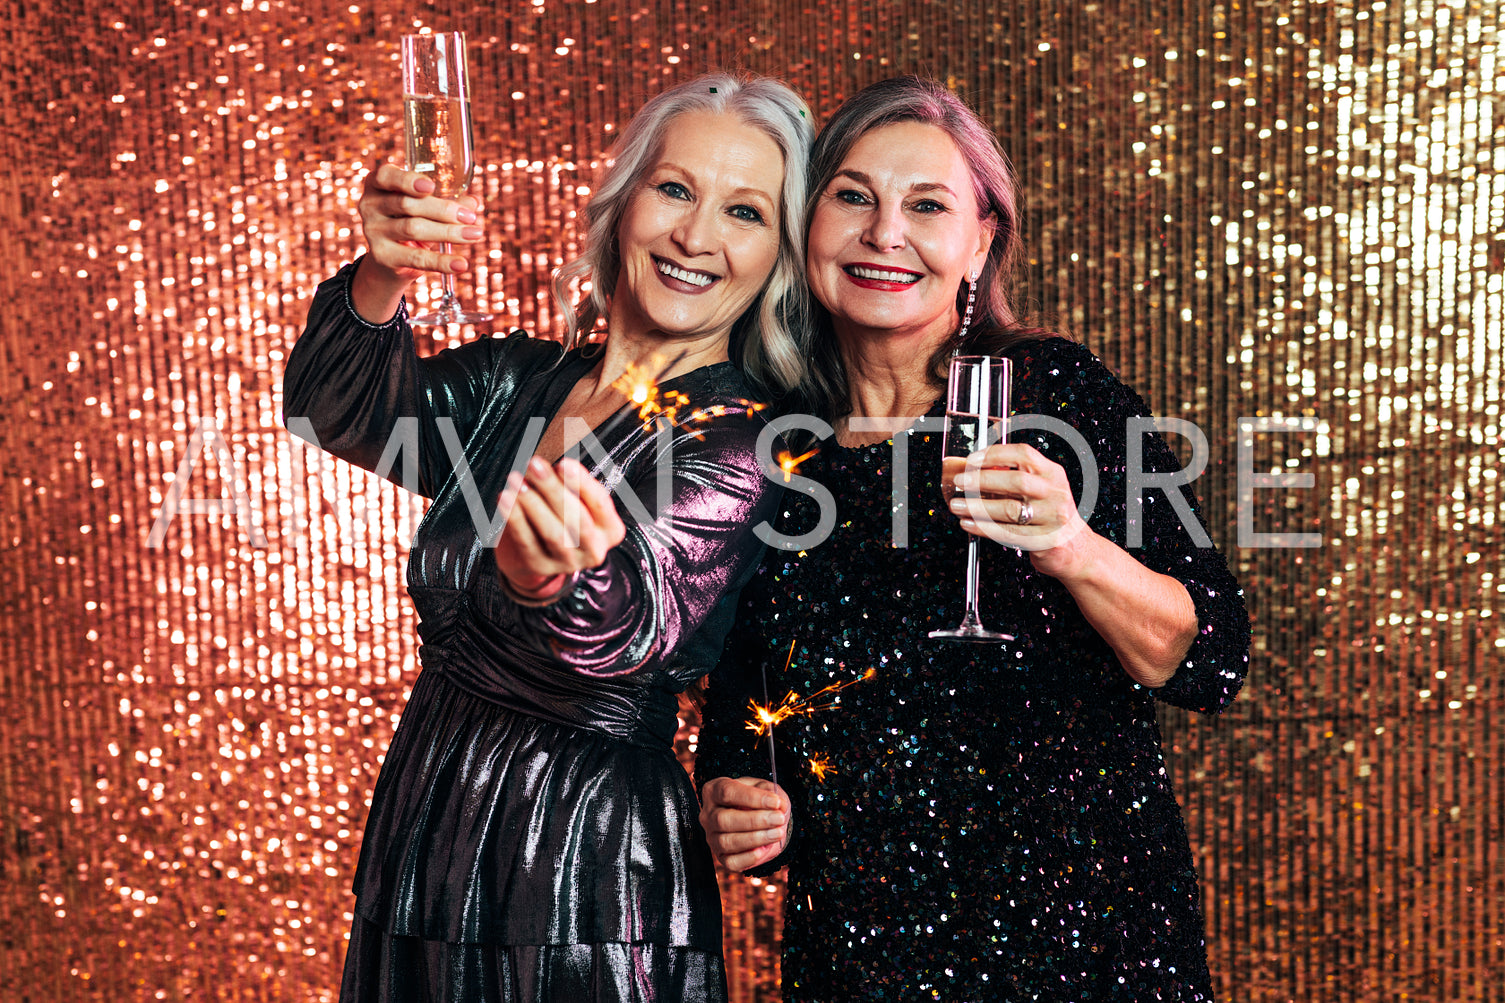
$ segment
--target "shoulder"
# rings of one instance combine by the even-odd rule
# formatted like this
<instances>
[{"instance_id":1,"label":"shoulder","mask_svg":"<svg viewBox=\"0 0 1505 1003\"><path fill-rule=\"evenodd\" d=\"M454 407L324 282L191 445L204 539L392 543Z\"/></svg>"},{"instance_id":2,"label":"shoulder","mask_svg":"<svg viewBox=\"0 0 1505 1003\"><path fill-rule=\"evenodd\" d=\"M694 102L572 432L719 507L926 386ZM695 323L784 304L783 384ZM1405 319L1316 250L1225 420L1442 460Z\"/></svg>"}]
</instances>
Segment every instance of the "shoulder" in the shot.
<instances>
[{"instance_id":1,"label":"shoulder","mask_svg":"<svg viewBox=\"0 0 1505 1003\"><path fill-rule=\"evenodd\" d=\"M509 371L523 378L557 365L566 355L561 344L550 339L536 337L525 331L514 330L504 335L483 335L454 347L444 349L436 355L435 359L456 358L482 358L491 366Z\"/></svg>"},{"instance_id":2,"label":"shoulder","mask_svg":"<svg viewBox=\"0 0 1505 1003\"><path fill-rule=\"evenodd\" d=\"M1050 336L1017 344L1004 353L1015 363L1012 378L1014 400L1012 408L1016 413L1069 414L1096 417L1118 414L1149 414L1148 407L1138 392L1119 378L1103 361L1083 344L1060 336Z\"/></svg>"}]
</instances>

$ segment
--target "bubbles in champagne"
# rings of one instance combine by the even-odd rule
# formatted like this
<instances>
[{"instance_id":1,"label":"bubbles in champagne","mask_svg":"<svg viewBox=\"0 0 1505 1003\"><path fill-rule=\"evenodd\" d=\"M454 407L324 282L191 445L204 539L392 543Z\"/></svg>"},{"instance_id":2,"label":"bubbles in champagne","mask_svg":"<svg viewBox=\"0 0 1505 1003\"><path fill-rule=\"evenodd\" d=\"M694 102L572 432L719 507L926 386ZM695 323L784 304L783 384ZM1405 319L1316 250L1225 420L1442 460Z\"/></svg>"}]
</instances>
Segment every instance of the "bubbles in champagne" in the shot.
<instances>
[{"instance_id":1,"label":"bubbles in champagne","mask_svg":"<svg viewBox=\"0 0 1505 1003\"><path fill-rule=\"evenodd\" d=\"M472 177L474 162L468 101L428 95L404 95L404 112L407 161L410 170L429 174L436 184L437 194L446 198L455 198L468 190Z\"/></svg>"}]
</instances>

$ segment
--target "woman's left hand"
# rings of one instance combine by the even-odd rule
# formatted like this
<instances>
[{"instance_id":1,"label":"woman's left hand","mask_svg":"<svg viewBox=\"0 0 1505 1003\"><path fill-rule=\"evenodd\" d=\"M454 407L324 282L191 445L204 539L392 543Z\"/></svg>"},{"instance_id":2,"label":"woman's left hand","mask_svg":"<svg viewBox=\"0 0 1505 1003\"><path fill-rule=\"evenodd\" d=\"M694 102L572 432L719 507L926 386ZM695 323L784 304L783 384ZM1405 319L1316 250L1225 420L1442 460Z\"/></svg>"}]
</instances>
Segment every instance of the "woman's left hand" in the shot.
<instances>
[{"instance_id":1,"label":"woman's left hand","mask_svg":"<svg viewBox=\"0 0 1505 1003\"><path fill-rule=\"evenodd\" d=\"M498 502L507 522L494 549L495 564L515 591L528 598L553 598L572 573L597 567L605 560L608 552L625 538L625 527L612 502L609 491L576 460L565 457L552 466L536 456L529 461L525 474L512 473Z\"/></svg>"},{"instance_id":2,"label":"woman's left hand","mask_svg":"<svg viewBox=\"0 0 1505 1003\"><path fill-rule=\"evenodd\" d=\"M1059 579L1069 576L1086 554L1085 542L1094 534L1079 514L1064 468L1026 444L1003 442L971 455L954 482L955 492L950 503L951 511L960 517L963 530L1028 552L1034 568Z\"/></svg>"}]
</instances>

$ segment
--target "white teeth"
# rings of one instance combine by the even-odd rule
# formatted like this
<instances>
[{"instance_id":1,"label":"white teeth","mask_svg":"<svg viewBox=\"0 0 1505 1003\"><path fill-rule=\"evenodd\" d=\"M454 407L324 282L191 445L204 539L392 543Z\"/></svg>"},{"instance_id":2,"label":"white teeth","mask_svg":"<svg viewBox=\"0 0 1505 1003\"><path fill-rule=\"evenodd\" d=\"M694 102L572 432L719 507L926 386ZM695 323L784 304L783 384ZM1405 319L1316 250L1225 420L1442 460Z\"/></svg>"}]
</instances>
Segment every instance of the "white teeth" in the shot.
<instances>
[{"instance_id":1,"label":"white teeth","mask_svg":"<svg viewBox=\"0 0 1505 1003\"><path fill-rule=\"evenodd\" d=\"M677 267L667 262L659 261L657 265L662 274L690 284L702 287L708 286L716 279L712 276L701 273L688 271Z\"/></svg>"},{"instance_id":2,"label":"white teeth","mask_svg":"<svg viewBox=\"0 0 1505 1003\"><path fill-rule=\"evenodd\" d=\"M852 265L847 271L855 277L874 280L910 284L917 282L920 276L913 273L884 270Z\"/></svg>"}]
</instances>

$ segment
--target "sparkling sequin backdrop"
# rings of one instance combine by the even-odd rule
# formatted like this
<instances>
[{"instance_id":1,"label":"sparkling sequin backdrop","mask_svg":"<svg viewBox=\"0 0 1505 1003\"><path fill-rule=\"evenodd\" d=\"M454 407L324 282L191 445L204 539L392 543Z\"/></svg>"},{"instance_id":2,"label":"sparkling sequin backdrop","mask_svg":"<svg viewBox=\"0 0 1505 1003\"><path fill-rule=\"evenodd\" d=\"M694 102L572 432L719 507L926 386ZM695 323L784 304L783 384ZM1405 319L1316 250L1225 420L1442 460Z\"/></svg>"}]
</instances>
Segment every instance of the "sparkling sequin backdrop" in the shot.
<instances>
[{"instance_id":1,"label":"sparkling sequin backdrop","mask_svg":"<svg viewBox=\"0 0 1505 1003\"><path fill-rule=\"evenodd\" d=\"M641 7L583 0L478 5L82 2L47 5L4 0L0 106L7 179L0 188L5 486L0 670L0 1000L332 1000L366 800L416 666L412 614L400 582L406 544L422 508L393 488L309 450L280 429L280 371L316 283L360 248L353 209L360 175L401 145L397 35L419 25L468 31L488 232L486 257L460 290L524 328L554 331L546 277L576 241L576 212L614 130L648 94L706 68L738 66L785 76L822 116L862 83L908 69L943 77L994 122L1023 179L1032 301L1142 389L1156 411L1195 423L1211 460L1198 485L1257 618L1253 669L1243 698L1216 722L1166 715L1167 743L1204 879L1210 950L1222 997L1243 1000L1505 1000L1505 965L1501 692L1501 386L1505 371L1505 157L1501 8L1483 1L878 3L854 9L751 0ZM773 998L780 885L727 881L729 957L738 1000ZM1239 516L1247 533L1312 533L1315 548L1240 546ZM1282 419L1249 434L1247 499L1238 492L1240 418ZM178 516L157 522L181 469ZM193 499L226 499L219 513L189 511Z\"/></svg>"}]
</instances>

